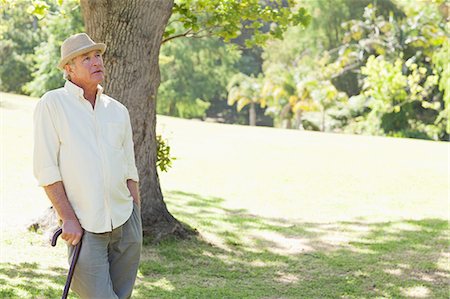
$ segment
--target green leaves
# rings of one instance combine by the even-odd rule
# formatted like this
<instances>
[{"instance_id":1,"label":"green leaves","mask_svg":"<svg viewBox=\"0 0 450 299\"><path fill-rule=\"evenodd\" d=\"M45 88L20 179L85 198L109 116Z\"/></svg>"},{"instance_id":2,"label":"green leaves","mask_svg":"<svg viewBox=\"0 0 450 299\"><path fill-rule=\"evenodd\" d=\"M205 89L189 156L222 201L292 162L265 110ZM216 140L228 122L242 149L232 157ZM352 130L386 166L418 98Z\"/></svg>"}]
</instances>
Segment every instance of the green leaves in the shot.
<instances>
[{"instance_id":1,"label":"green leaves","mask_svg":"<svg viewBox=\"0 0 450 299\"><path fill-rule=\"evenodd\" d=\"M38 22L39 30L43 36L41 42L34 49L33 54L34 66L32 75L33 79L26 84L23 88L26 92L34 96L40 96L47 91L62 86L64 82L61 71L54 67L60 57L60 47L63 40L75 33L82 32L84 28L81 12L78 0L64 0L61 6L54 6L43 19Z\"/></svg>"},{"instance_id":2,"label":"green leaves","mask_svg":"<svg viewBox=\"0 0 450 299\"><path fill-rule=\"evenodd\" d=\"M297 25L300 24L305 27L309 26L312 20L312 18L309 14L305 8L301 7L295 14L291 15L290 23Z\"/></svg>"},{"instance_id":3,"label":"green leaves","mask_svg":"<svg viewBox=\"0 0 450 299\"><path fill-rule=\"evenodd\" d=\"M450 40L447 38L443 44L442 48L435 52L432 58L434 70L439 74L439 78L436 80L439 80L439 89L443 94L444 109L440 113L435 122L435 124L442 124L445 128L446 133L450 135L450 65L449 61L450 45Z\"/></svg>"},{"instance_id":4,"label":"green leaves","mask_svg":"<svg viewBox=\"0 0 450 299\"><path fill-rule=\"evenodd\" d=\"M364 95L372 99L369 105L371 109L368 117L375 116L381 117L382 121L380 125L386 133L393 134L393 132L400 130L409 130L411 126L416 126L416 129L428 127L428 132L431 132L427 124L420 119L420 115L413 115L412 109L416 103L426 110L440 111L441 105L439 101L434 101L431 95L438 82L438 77L429 74L426 68L414 63L412 58L405 62L400 58L396 59L393 63L385 60L382 56L376 57L370 56L365 66L361 70L362 74L366 75L363 87ZM405 119L400 122L395 120L395 118Z\"/></svg>"},{"instance_id":5,"label":"green leaves","mask_svg":"<svg viewBox=\"0 0 450 299\"><path fill-rule=\"evenodd\" d=\"M282 36L289 26L295 26L300 24L306 26L310 23L311 19L306 10L301 7L294 11L295 1L289 1L287 4L281 1L274 1L267 4L258 0L179 0L174 3L172 21L174 23L181 23L185 30L190 30L192 36L214 36L219 37L228 42L233 39L237 38L245 33L246 46L251 47L265 44L269 38L282 38ZM173 26L169 26L166 31L163 37L167 38L183 34L177 30L174 31ZM268 25L271 30L266 30Z\"/></svg>"},{"instance_id":6,"label":"green leaves","mask_svg":"<svg viewBox=\"0 0 450 299\"><path fill-rule=\"evenodd\" d=\"M237 70L235 65L240 57L240 52L225 46L223 42L212 38L205 38L201 39L176 39L166 44L161 48L160 63L162 81L158 93L158 113L168 115L189 118L204 118L207 110L213 102L217 103L226 99L226 90L227 81Z\"/></svg>"},{"instance_id":7,"label":"green leaves","mask_svg":"<svg viewBox=\"0 0 450 299\"><path fill-rule=\"evenodd\" d=\"M43 1L35 0L36 1L31 1L31 3L27 10L27 13L37 16L38 18L42 18L45 17L48 12L48 10L50 7L47 3Z\"/></svg>"},{"instance_id":8,"label":"green leaves","mask_svg":"<svg viewBox=\"0 0 450 299\"><path fill-rule=\"evenodd\" d=\"M266 102L264 98L261 96L262 84L261 78L256 78L252 76L248 76L242 73L238 73L232 77L227 87L228 93L228 105L232 106L237 102L237 111L241 111L246 105L253 103L258 104L262 107L265 107Z\"/></svg>"},{"instance_id":9,"label":"green leaves","mask_svg":"<svg viewBox=\"0 0 450 299\"><path fill-rule=\"evenodd\" d=\"M172 162L177 159L176 158L171 156L170 153L170 147L167 142L167 140L163 139L161 135L157 135L156 137L157 149L157 160L156 164L158 168L162 171L167 172L172 166Z\"/></svg>"}]
</instances>

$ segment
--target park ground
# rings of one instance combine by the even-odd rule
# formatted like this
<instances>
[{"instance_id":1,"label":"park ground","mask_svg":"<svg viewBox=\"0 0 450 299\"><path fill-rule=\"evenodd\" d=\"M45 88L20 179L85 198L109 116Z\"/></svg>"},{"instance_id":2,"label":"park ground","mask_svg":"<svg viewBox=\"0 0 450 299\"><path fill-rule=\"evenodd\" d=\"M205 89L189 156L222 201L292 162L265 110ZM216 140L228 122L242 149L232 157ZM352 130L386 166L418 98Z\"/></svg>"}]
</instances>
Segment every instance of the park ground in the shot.
<instances>
[{"instance_id":1,"label":"park ground","mask_svg":"<svg viewBox=\"0 0 450 299\"><path fill-rule=\"evenodd\" d=\"M449 249L449 143L407 139L345 135L216 124L159 116L157 129L168 142L176 159L168 173L160 173L161 186L169 209L175 217L198 231L199 235L188 240L166 240L157 245L145 244L133 298L448 298L450 278ZM0 93L1 149L1 181L0 298L58 298L64 285L67 266L65 245L61 242L54 248L50 247L45 235L26 231L26 225L50 205L32 175L32 113L37 99L22 96Z\"/></svg>"}]
</instances>

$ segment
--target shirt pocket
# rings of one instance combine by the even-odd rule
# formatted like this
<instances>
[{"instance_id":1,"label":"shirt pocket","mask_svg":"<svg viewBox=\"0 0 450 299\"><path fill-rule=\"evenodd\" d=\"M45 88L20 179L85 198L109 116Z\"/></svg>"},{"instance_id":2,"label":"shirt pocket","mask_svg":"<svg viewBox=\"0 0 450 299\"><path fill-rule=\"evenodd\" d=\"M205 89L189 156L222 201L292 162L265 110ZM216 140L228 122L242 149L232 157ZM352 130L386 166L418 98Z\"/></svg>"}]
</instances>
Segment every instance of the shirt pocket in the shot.
<instances>
[{"instance_id":1,"label":"shirt pocket","mask_svg":"<svg viewBox=\"0 0 450 299\"><path fill-rule=\"evenodd\" d=\"M123 123L115 122L108 122L107 124L106 122L106 127L105 138L108 145L113 148L118 149L122 149L123 145L125 129L125 125Z\"/></svg>"}]
</instances>

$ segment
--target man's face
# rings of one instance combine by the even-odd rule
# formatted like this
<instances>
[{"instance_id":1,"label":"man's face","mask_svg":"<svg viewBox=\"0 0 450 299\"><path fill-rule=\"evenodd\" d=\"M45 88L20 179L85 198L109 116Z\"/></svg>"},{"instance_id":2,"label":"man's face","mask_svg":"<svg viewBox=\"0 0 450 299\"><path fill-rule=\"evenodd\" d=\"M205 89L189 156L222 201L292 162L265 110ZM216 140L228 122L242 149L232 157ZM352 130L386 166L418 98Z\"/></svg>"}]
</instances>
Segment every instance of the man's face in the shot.
<instances>
[{"instance_id":1,"label":"man's face","mask_svg":"<svg viewBox=\"0 0 450 299\"><path fill-rule=\"evenodd\" d=\"M104 77L104 67L101 52L97 50L95 50L78 56L73 59L73 64L69 65L69 72L71 80L79 85L96 85L103 81Z\"/></svg>"}]
</instances>

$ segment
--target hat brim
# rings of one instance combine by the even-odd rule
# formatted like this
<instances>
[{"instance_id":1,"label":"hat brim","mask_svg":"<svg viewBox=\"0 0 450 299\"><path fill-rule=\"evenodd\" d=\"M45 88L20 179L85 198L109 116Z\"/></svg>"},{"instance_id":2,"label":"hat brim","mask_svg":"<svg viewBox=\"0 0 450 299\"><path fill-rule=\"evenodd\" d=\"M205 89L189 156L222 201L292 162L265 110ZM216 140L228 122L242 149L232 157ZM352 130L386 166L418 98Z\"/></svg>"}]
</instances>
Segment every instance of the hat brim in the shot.
<instances>
[{"instance_id":1,"label":"hat brim","mask_svg":"<svg viewBox=\"0 0 450 299\"><path fill-rule=\"evenodd\" d=\"M72 59L80 55L96 50L100 50L102 55L104 53L106 49L106 45L102 43L95 43L97 44L86 46L88 47L81 48L68 54L67 56L60 60L58 64L58 69L63 70L65 65Z\"/></svg>"}]
</instances>

